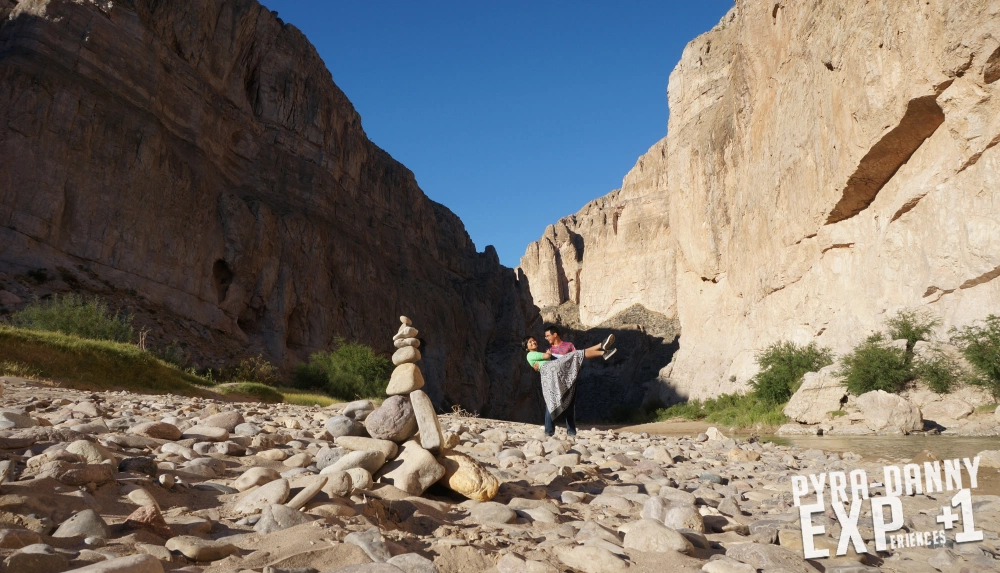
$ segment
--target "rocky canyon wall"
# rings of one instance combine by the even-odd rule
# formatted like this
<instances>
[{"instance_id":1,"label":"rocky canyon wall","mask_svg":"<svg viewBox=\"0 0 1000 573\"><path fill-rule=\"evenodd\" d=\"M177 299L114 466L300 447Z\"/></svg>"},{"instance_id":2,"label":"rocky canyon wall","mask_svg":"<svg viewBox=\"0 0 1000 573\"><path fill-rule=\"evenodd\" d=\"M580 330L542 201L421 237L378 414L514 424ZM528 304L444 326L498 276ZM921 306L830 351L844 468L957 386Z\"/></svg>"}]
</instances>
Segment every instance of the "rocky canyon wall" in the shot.
<instances>
[{"instance_id":1,"label":"rocky canyon wall","mask_svg":"<svg viewBox=\"0 0 1000 573\"><path fill-rule=\"evenodd\" d=\"M792 3L741 1L714 29L691 42L669 80L668 170L669 220L676 246L678 307L683 338L672 368L663 373L685 395L700 397L743 388L755 370L754 353L776 340L813 341L845 352L902 308L925 308L943 320L943 328L967 324L998 308L1000 293L1000 203L995 190L1000 182L1000 84L996 84L1000 41L1000 2L932 2Z\"/></svg>"},{"instance_id":2,"label":"rocky canyon wall","mask_svg":"<svg viewBox=\"0 0 1000 573\"><path fill-rule=\"evenodd\" d=\"M652 146L625 177L621 188L589 203L574 215L570 215L547 227L541 239L530 244L520 262L520 267L528 278L533 302L540 308L554 307L567 302L575 303L579 310L579 321L586 326L594 326L637 304L669 318L676 318L676 303L673 250L668 222L666 138Z\"/></svg>"},{"instance_id":3,"label":"rocky canyon wall","mask_svg":"<svg viewBox=\"0 0 1000 573\"><path fill-rule=\"evenodd\" d=\"M340 337L359 340L388 353L400 313L420 324L427 390L439 407L455 404L498 418L536 419L542 412L535 384L519 348L520 336L539 314L513 271L501 266L492 247L478 254L458 217L422 194L411 172L367 139L358 115L304 35L253 0L200 0L196 2L27 0L0 0L0 221L0 288L21 298L63 292L96 293L131 308L155 345L177 338L201 365L215 365L260 352L287 368Z\"/></svg>"},{"instance_id":4,"label":"rocky canyon wall","mask_svg":"<svg viewBox=\"0 0 1000 573\"><path fill-rule=\"evenodd\" d=\"M522 261L536 304L545 307L568 300L580 303L580 321L592 325L617 308L639 303L680 318L680 349L659 378L675 395L699 398L741 390L756 371L755 354L775 341L818 342L844 353L902 308L924 308L942 319L941 332L982 318L1000 305L1000 202L996 192L1000 179L1000 37L998 1L803 3L740 0L718 25L689 44L668 83L670 116L667 138L652 149L658 157L645 202L649 207L630 238L611 249L630 207L623 199L627 185L548 228L541 240L530 245ZM591 267L602 280L584 281Z\"/></svg>"}]
</instances>

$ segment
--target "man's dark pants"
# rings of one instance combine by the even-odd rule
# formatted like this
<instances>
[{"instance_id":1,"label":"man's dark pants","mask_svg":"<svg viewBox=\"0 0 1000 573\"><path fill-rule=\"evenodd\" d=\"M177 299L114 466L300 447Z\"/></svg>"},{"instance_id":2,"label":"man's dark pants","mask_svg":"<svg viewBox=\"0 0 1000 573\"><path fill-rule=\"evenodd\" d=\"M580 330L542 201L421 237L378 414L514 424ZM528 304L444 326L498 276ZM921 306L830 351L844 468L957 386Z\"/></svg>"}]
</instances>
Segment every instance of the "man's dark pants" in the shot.
<instances>
[{"instance_id":1,"label":"man's dark pants","mask_svg":"<svg viewBox=\"0 0 1000 573\"><path fill-rule=\"evenodd\" d=\"M567 431L570 436L575 436L577 432L575 421L575 403L576 399L574 391L574 396L565 411L557 420L565 420ZM546 435L551 436L555 433L554 422L547 407L545 409L545 417L544 426Z\"/></svg>"}]
</instances>

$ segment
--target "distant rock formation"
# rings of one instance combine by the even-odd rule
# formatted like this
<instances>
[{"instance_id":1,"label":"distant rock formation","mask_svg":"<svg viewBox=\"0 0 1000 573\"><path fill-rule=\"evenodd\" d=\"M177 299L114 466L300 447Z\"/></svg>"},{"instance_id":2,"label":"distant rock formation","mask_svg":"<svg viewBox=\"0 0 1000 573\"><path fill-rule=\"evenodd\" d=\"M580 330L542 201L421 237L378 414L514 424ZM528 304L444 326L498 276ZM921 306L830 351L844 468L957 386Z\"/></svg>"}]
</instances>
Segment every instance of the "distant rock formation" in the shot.
<instances>
[{"instance_id":1,"label":"distant rock formation","mask_svg":"<svg viewBox=\"0 0 1000 573\"><path fill-rule=\"evenodd\" d=\"M538 306L578 299L582 322L594 325L614 304L624 308L638 301L661 313L675 307L683 335L675 358L659 377L683 396L699 398L745 389L756 369L755 354L775 341L816 342L844 353L902 308L925 308L941 318L943 329L972 322L995 310L1000 302L1000 204L994 198L1000 171L1000 40L996 32L997 2L922 3L781 3L740 0L718 25L689 44L669 81L670 120L657 176L667 179L648 194L649 218L623 247L625 254L614 275L605 270L598 274L616 287L612 296L586 279L593 261L610 260L592 238L611 235L616 193L595 201L575 216L562 220L529 248L522 263ZM583 216L598 212L601 232L578 230ZM660 307L648 301L648 285L656 285ZM667 269L651 266L668 260Z\"/></svg>"},{"instance_id":2,"label":"distant rock formation","mask_svg":"<svg viewBox=\"0 0 1000 573\"><path fill-rule=\"evenodd\" d=\"M673 248L668 221L666 150L667 143L665 139L657 143L642 157L625 177L621 188L587 204L575 215L568 216L547 227L541 239L528 245L519 267L528 278L533 302L540 308L554 307L567 302L577 303L579 310L579 320L586 326L595 325L636 304L670 318L676 317L676 302Z\"/></svg>"},{"instance_id":3,"label":"distant rock formation","mask_svg":"<svg viewBox=\"0 0 1000 573\"><path fill-rule=\"evenodd\" d=\"M459 218L426 197L411 172L366 138L359 116L305 36L253 0L81 2L0 0L0 289L8 302L56 292L95 293L135 310L139 324L150 328L149 343L161 347L176 338L202 367L261 352L286 369L343 336L391 353L382 336L404 310L423 326L422 354L428 393L439 408L453 404L497 418L536 419L542 408L519 346L520 336L538 315L514 271L501 266L493 248L477 253Z\"/></svg>"}]
</instances>

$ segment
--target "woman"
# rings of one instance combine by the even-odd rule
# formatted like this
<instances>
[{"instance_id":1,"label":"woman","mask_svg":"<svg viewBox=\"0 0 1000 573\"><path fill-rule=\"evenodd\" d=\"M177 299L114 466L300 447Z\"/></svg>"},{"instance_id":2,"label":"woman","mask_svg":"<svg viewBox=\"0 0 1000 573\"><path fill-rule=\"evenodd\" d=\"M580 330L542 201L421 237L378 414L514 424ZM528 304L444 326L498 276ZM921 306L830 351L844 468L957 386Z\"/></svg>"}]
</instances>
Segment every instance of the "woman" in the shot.
<instances>
[{"instance_id":1,"label":"woman","mask_svg":"<svg viewBox=\"0 0 1000 573\"><path fill-rule=\"evenodd\" d=\"M543 396L546 404L545 421L545 434L550 437L555 434L554 421L564 415L568 435L572 437L576 435L575 416L575 400L576 382L580 366L585 358L604 357L607 361L617 350L608 348L614 341L613 333L601 344L582 350L576 350L552 360L551 351L539 352L536 338L530 336L526 337L523 342L529 365L541 374Z\"/></svg>"}]
</instances>

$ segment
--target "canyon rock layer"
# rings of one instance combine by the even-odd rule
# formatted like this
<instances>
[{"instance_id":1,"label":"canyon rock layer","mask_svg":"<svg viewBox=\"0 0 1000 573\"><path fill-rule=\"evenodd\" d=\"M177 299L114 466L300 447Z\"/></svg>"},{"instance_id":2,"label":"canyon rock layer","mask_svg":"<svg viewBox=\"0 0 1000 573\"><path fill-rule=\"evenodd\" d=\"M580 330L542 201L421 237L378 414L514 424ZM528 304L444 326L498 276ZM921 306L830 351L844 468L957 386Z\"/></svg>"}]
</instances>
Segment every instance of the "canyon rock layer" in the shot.
<instances>
[{"instance_id":1,"label":"canyon rock layer","mask_svg":"<svg viewBox=\"0 0 1000 573\"><path fill-rule=\"evenodd\" d=\"M699 398L743 389L756 370L755 354L774 341L817 342L842 353L883 325L884 319L903 308L925 308L942 320L941 332L980 319L1000 303L1000 208L995 199L1000 162L996 145L1000 140L1000 37L996 25L1000 2L853 3L782 3L740 0L715 28L691 42L668 80L670 117L659 183L648 198L661 206L637 236L632 257L660 262L660 274L650 280L649 265L620 265L614 284L653 286L629 292L623 301L579 275L573 293L589 309L579 315L586 324L598 322L606 308L659 299L667 309L675 301L682 334L679 352L659 377L682 396ZM529 260L560 228L558 224L526 252L525 269L547 269L538 276L558 276L559 264ZM551 285L535 294L535 283L559 284L527 273L539 307L558 297ZM583 240L575 246L584 258L571 267L587 269L591 255L601 258L602 249ZM623 220L631 208L603 212L606 221Z\"/></svg>"},{"instance_id":2,"label":"canyon rock layer","mask_svg":"<svg viewBox=\"0 0 1000 573\"><path fill-rule=\"evenodd\" d=\"M359 340L389 352L381 336L404 311L423 325L423 357L428 393L439 407L455 404L501 418L535 417L541 410L530 370L523 362L518 339L538 313L512 270L502 267L492 247L478 254L458 217L422 194L411 172L366 138L358 115L304 35L253 0L83 2L0 0L0 236L0 288L6 313L35 296L67 292L94 293L136 312L138 325L150 328L149 343L161 346L176 338L200 366L212 366L260 352L286 369L340 337Z\"/></svg>"}]
</instances>

